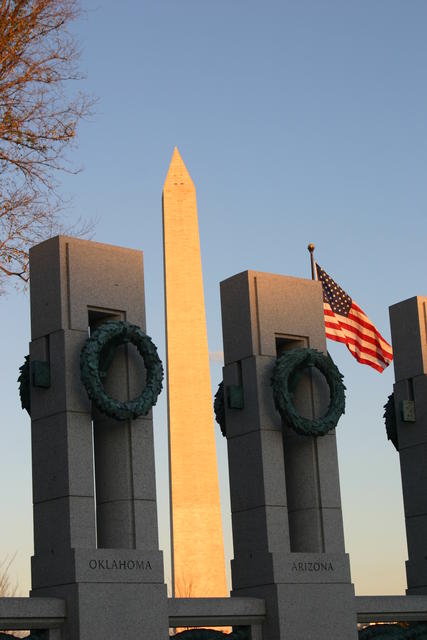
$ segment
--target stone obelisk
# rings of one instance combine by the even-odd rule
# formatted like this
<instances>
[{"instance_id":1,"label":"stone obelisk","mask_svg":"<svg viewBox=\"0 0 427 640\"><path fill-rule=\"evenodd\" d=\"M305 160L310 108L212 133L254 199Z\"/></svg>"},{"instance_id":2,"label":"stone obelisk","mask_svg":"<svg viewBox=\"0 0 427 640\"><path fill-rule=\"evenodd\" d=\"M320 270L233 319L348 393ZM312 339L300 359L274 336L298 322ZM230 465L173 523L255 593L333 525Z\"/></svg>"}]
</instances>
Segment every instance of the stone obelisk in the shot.
<instances>
[{"instance_id":1,"label":"stone obelisk","mask_svg":"<svg viewBox=\"0 0 427 640\"><path fill-rule=\"evenodd\" d=\"M201 262L195 187L179 153L175 147L163 191L163 229L168 387L169 442L173 583L175 597L219 597L228 595L226 581L215 441Z\"/></svg>"}]
</instances>

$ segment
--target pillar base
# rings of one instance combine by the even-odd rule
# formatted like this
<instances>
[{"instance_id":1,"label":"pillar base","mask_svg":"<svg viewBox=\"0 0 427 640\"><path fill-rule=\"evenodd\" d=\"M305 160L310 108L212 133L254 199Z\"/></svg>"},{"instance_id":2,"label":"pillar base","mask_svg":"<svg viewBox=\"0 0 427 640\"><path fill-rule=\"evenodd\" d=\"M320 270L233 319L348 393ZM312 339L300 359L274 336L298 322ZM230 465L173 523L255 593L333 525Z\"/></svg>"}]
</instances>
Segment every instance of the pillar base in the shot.
<instances>
[{"instance_id":1,"label":"pillar base","mask_svg":"<svg viewBox=\"0 0 427 640\"><path fill-rule=\"evenodd\" d=\"M167 589L164 581L162 552L157 550L121 549L85 549L77 548L55 553L33 556L32 561L32 578L33 586L31 597L49 596L65 599L67 604L67 617L64 627L64 640L103 640L107 637L135 638L142 637L157 640L164 640L168 635Z\"/></svg>"},{"instance_id":2,"label":"pillar base","mask_svg":"<svg viewBox=\"0 0 427 640\"><path fill-rule=\"evenodd\" d=\"M235 597L244 596L262 598L266 601L267 618L263 628L263 640L358 640L354 587L351 583L349 559L348 554L310 553L271 553L247 552L232 561L233 590L231 595Z\"/></svg>"},{"instance_id":3,"label":"pillar base","mask_svg":"<svg viewBox=\"0 0 427 640\"><path fill-rule=\"evenodd\" d=\"M33 589L31 597L47 596L61 598L66 600L67 616L63 629L63 640L104 640L108 638L146 638L152 640L163 640L168 637L167 589L165 584L103 583L89 583L82 582L41 589Z\"/></svg>"},{"instance_id":4,"label":"pillar base","mask_svg":"<svg viewBox=\"0 0 427 640\"><path fill-rule=\"evenodd\" d=\"M344 640L357 640L358 636L354 589L353 584L271 584L249 589L233 590L232 596L248 596L266 599L267 618L263 625L263 640Z\"/></svg>"}]
</instances>

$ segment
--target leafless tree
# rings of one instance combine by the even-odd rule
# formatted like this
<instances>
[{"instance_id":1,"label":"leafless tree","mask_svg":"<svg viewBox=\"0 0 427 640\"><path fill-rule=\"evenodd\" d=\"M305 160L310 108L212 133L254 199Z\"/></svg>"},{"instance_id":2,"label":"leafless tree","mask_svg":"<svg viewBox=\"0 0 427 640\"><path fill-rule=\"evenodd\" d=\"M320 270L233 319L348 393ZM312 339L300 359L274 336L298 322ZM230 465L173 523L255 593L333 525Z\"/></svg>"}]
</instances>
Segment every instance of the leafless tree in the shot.
<instances>
[{"instance_id":1,"label":"leafless tree","mask_svg":"<svg viewBox=\"0 0 427 640\"><path fill-rule=\"evenodd\" d=\"M16 554L11 555L13 556L7 556L0 560L0 597L11 597L16 596L18 589L18 584L11 579L11 566L15 560ZM28 630L19 631L13 630L15 631L4 631L0 632L0 637L2 634L7 635L12 635L18 638L25 638L28 634Z\"/></svg>"},{"instance_id":2,"label":"leafless tree","mask_svg":"<svg viewBox=\"0 0 427 640\"><path fill-rule=\"evenodd\" d=\"M78 67L79 52L75 40L69 29L71 23L81 14L79 0L0 0L0 287L4 286L6 279L11 276L26 282L28 278L28 251L30 246L63 230L60 214L64 204L58 192L58 171L76 172L67 155L67 150L74 145L77 126L80 120L89 114L94 100L78 91L72 95L69 91L69 81L82 79Z\"/></svg>"},{"instance_id":3,"label":"leafless tree","mask_svg":"<svg viewBox=\"0 0 427 640\"><path fill-rule=\"evenodd\" d=\"M17 590L17 584L12 581L10 574L10 568L15 558L16 554L10 556L12 557L7 556L0 561L0 597L12 597L16 594Z\"/></svg>"}]
</instances>

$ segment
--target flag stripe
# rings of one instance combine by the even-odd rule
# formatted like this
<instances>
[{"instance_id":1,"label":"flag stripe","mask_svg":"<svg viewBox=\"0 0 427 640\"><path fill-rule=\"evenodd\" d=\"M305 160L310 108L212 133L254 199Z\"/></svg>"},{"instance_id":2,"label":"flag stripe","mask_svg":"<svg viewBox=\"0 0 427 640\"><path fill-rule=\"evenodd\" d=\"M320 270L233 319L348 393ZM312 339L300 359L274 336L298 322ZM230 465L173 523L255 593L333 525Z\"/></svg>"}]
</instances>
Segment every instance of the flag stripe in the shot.
<instances>
[{"instance_id":1,"label":"flag stripe","mask_svg":"<svg viewBox=\"0 0 427 640\"><path fill-rule=\"evenodd\" d=\"M347 322L349 321L345 318L338 320L340 327L344 328L350 333L356 335L365 341L378 346L385 351L392 354L391 348L385 346L384 341L380 339L377 335L372 332L368 332L367 330L359 330L357 323L351 322ZM325 323L334 324L335 326L335 321L331 320L329 316L325 316Z\"/></svg>"},{"instance_id":2,"label":"flag stripe","mask_svg":"<svg viewBox=\"0 0 427 640\"><path fill-rule=\"evenodd\" d=\"M332 336L340 335L344 341L359 347L363 346L363 350L368 354L378 358L388 365L392 359L392 352L381 348L377 341L373 341L371 337L366 337L360 332L350 327L350 329L342 321L335 318L333 320L328 316L327 321L325 318L325 323L326 335L332 339L336 339Z\"/></svg>"},{"instance_id":3,"label":"flag stripe","mask_svg":"<svg viewBox=\"0 0 427 640\"><path fill-rule=\"evenodd\" d=\"M348 317L334 314L328 303L324 303L324 310L325 316L329 316L337 320L342 326L349 325L349 329L354 328L356 332L361 325L365 330L359 331L359 335L367 339L369 337L377 343L379 341L382 348L392 354L392 350L390 346L383 338L366 316L364 313L362 318L357 314L352 313L354 303L353 303ZM368 321L366 323L365 317Z\"/></svg>"},{"instance_id":4,"label":"flag stripe","mask_svg":"<svg viewBox=\"0 0 427 640\"><path fill-rule=\"evenodd\" d=\"M372 323L362 311L362 315L360 312L353 312L353 305L349 314L348 318L353 321L365 328L369 331L373 332L375 336L381 340L385 345L389 346L387 342L384 340L379 332Z\"/></svg>"},{"instance_id":5,"label":"flag stripe","mask_svg":"<svg viewBox=\"0 0 427 640\"><path fill-rule=\"evenodd\" d=\"M352 353L364 353L367 357L373 361L380 361L387 366L392 360L383 356L380 350L373 350L366 346L362 344L358 341L346 335L338 337L336 333L331 333L326 330L326 336L331 339L341 342L346 343Z\"/></svg>"},{"instance_id":6,"label":"flag stripe","mask_svg":"<svg viewBox=\"0 0 427 640\"><path fill-rule=\"evenodd\" d=\"M326 333L326 337L335 341L345 344L354 357L361 363L368 364L377 370L381 372L384 370L385 366L388 366L389 362L385 362L377 357L370 357L366 352L366 350L359 349L355 349L353 345L349 341L346 337L341 336L334 333L332 334L327 331ZM364 357L360 354L362 353L366 356Z\"/></svg>"},{"instance_id":7,"label":"flag stripe","mask_svg":"<svg viewBox=\"0 0 427 640\"><path fill-rule=\"evenodd\" d=\"M392 352L390 348L384 348L383 345L377 336L373 337L365 332L358 329L351 325L349 326L347 322L339 320L340 329L344 331L346 335L351 336L356 336L365 343L372 346L386 357L388 357L391 361L392 357ZM325 317L325 326L330 327L334 327L336 326L335 322L330 322Z\"/></svg>"}]
</instances>

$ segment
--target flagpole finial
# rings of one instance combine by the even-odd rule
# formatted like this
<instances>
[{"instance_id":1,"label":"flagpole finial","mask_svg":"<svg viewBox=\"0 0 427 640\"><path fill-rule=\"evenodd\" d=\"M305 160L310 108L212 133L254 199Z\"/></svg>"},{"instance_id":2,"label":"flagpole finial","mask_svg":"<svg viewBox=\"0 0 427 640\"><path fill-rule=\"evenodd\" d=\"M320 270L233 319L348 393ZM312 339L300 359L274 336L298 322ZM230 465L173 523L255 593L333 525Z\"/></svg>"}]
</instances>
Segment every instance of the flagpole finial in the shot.
<instances>
[{"instance_id":1,"label":"flagpole finial","mask_svg":"<svg viewBox=\"0 0 427 640\"><path fill-rule=\"evenodd\" d=\"M313 243L309 243L307 247L308 250L310 254L311 268L311 270L312 280L316 280L315 270L313 253L315 248L315 246Z\"/></svg>"}]
</instances>

